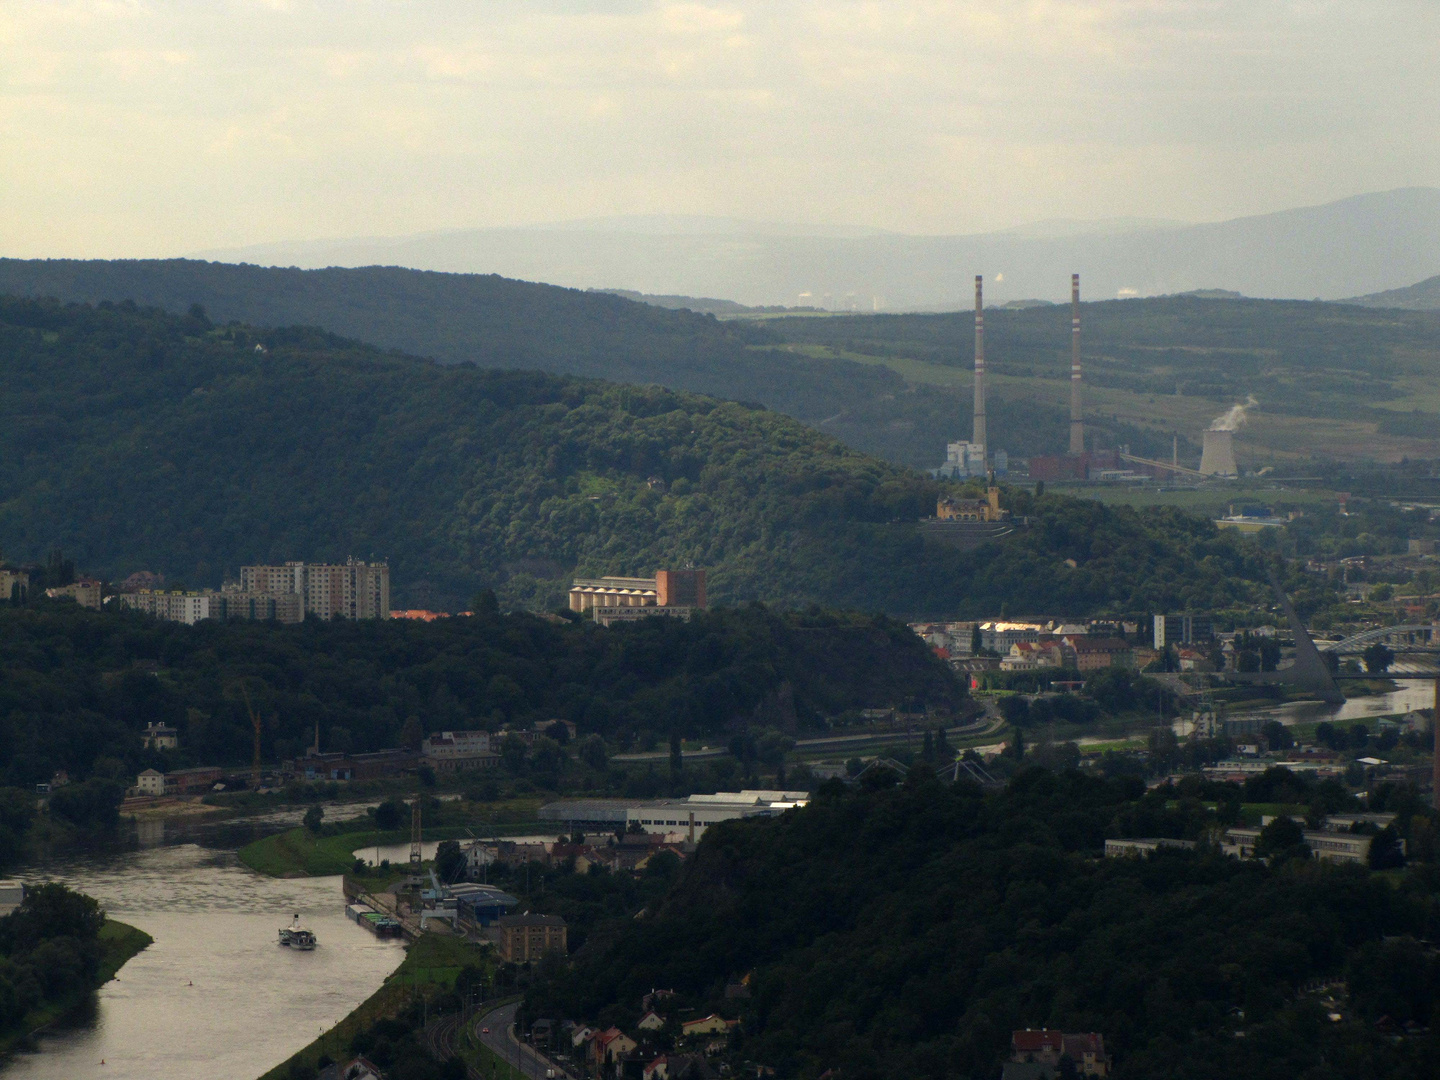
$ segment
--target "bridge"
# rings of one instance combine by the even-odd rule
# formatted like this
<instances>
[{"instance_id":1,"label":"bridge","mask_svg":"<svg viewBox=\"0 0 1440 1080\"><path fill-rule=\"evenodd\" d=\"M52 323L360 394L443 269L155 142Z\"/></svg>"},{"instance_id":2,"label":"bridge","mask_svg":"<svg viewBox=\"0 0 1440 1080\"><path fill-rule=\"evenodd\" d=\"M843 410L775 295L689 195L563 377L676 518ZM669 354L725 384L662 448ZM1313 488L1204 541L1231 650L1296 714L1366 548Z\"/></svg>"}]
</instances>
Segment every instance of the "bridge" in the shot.
<instances>
[{"instance_id":1,"label":"bridge","mask_svg":"<svg viewBox=\"0 0 1440 1080\"><path fill-rule=\"evenodd\" d=\"M1440 635L1436 624L1404 624L1374 629L1337 641L1317 644L1311 637L1273 573L1270 583L1292 631L1296 645L1293 665L1270 672L1226 673L1228 680L1245 683L1283 683L1310 691L1328 703L1339 704L1345 700L1336 681L1383 677L1398 680L1432 681L1435 686L1435 714L1437 729L1433 766L1434 806L1440 810ZM1365 650L1376 643L1387 645L1394 656L1384 673L1349 672L1339 669L1345 659L1363 660Z\"/></svg>"}]
</instances>

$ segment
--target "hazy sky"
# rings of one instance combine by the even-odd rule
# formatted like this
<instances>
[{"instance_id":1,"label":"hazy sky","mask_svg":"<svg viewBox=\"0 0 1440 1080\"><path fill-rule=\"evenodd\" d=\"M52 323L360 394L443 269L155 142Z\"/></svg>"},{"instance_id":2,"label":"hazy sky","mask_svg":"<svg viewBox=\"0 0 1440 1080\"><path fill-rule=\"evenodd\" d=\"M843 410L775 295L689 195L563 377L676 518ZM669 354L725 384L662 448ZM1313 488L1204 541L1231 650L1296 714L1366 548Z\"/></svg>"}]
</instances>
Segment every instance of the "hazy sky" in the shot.
<instances>
[{"instance_id":1,"label":"hazy sky","mask_svg":"<svg viewBox=\"0 0 1440 1080\"><path fill-rule=\"evenodd\" d=\"M869 226L922 233L973 232L1055 217L1147 216L1206 221L1309 204L1376 189L1440 183L1440 4L1430 0L933 0L689 3L582 0L271 0L0 0L0 255L165 255L249 242L516 224L631 213L686 213Z\"/></svg>"}]
</instances>

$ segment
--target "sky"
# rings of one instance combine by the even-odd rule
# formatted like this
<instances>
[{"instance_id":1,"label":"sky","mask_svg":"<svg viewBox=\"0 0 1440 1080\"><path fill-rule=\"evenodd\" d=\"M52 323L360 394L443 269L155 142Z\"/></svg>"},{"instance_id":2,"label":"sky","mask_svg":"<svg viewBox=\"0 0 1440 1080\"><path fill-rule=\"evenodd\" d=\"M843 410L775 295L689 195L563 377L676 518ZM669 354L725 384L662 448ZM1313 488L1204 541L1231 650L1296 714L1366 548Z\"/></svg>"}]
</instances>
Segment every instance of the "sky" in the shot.
<instances>
[{"instance_id":1,"label":"sky","mask_svg":"<svg viewBox=\"0 0 1440 1080\"><path fill-rule=\"evenodd\" d=\"M1440 5L1430 0L932 0L677 3L627 0L3 0L0 12L0 256L154 257L250 243L516 225L628 214L712 215L929 234L975 233L1054 218L1151 217L1201 222L1320 203L1367 191L1440 184Z\"/></svg>"}]
</instances>

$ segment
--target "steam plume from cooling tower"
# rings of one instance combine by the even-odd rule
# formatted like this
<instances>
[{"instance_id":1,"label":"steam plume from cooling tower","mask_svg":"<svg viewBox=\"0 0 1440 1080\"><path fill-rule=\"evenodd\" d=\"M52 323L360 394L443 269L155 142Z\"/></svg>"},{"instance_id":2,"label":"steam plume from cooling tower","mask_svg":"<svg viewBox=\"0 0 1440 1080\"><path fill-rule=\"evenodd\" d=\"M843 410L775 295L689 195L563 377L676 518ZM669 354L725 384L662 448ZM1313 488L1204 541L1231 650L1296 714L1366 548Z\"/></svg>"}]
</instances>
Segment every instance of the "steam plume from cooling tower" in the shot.
<instances>
[{"instance_id":1,"label":"steam plume from cooling tower","mask_svg":"<svg viewBox=\"0 0 1440 1080\"><path fill-rule=\"evenodd\" d=\"M1258 401L1252 396L1248 396L1246 403L1234 405L1222 415L1214 420L1208 430L1236 432L1247 420L1247 411L1259 405Z\"/></svg>"}]
</instances>

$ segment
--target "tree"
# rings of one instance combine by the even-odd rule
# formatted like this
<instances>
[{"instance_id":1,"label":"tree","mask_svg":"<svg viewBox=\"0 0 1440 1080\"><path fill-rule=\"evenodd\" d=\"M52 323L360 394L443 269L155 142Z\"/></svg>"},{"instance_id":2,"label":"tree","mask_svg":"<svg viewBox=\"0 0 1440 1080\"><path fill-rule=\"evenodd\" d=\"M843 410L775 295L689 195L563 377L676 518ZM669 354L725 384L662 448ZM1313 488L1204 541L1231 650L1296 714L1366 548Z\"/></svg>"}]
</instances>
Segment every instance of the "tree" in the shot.
<instances>
[{"instance_id":1,"label":"tree","mask_svg":"<svg viewBox=\"0 0 1440 1080\"><path fill-rule=\"evenodd\" d=\"M392 831L400 828L405 819L406 809L402 803L392 798L382 802L375 808L374 815L377 829L384 831Z\"/></svg>"},{"instance_id":2,"label":"tree","mask_svg":"<svg viewBox=\"0 0 1440 1080\"><path fill-rule=\"evenodd\" d=\"M1309 859L1310 851L1304 839L1302 826L1289 816L1279 816L1263 827L1255 845L1255 853L1257 857L1274 859L1296 857Z\"/></svg>"},{"instance_id":3,"label":"tree","mask_svg":"<svg viewBox=\"0 0 1440 1080\"><path fill-rule=\"evenodd\" d=\"M683 772L684 767L682 738L679 729L675 728L670 733L670 769L672 778L678 778Z\"/></svg>"},{"instance_id":4,"label":"tree","mask_svg":"<svg viewBox=\"0 0 1440 1080\"><path fill-rule=\"evenodd\" d=\"M1395 653L1382 642L1374 642L1363 651L1362 656L1367 672L1374 674L1385 674L1394 659Z\"/></svg>"},{"instance_id":5,"label":"tree","mask_svg":"<svg viewBox=\"0 0 1440 1080\"><path fill-rule=\"evenodd\" d=\"M980 624L977 622L972 626L970 646L970 651L972 656L980 656L983 651L983 636L980 628Z\"/></svg>"},{"instance_id":6,"label":"tree","mask_svg":"<svg viewBox=\"0 0 1440 1080\"><path fill-rule=\"evenodd\" d=\"M528 748L524 740L514 733L508 733L501 744L500 753L502 763L512 775L521 775L524 771Z\"/></svg>"},{"instance_id":7,"label":"tree","mask_svg":"<svg viewBox=\"0 0 1440 1080\"><path fill-rule=\"evenodd\" d=\"M1286 749L1294 745L1294 741L1287 727L1278 720L1273 720L1266 723L1263 728L1262 733L1270 750L1276 752Z\"/></svg>"},{"instance_id":8,"label":"tree","mask_svg":"<svg viewBox=\"0 0 1440 1080\"><path fill-rule=\"evenodd\" d=\"M1392 823L1387 825L1372 838L1368 853L1368 863L1372 870L1380 870L1398 868L1405 866L1405 856L1402 850L1399 837Z\"/></svg>"},{"instance_id":9,"label":"tree","mask_svg":"<svg viewBox=\"0 0 1440 1080\"><path fill-rule=\"evenodd\" d=\"M1281 652L1279 643L1272 639L1267 638L1261 641L1259 648L1261 666L1260 670L1266 672L1272 672L1277 670Z\"/></svg>"},{"instance_id":10,"label":"tree","mask_svg":"<svg viewBox=\"0 0 1440 1080\"><path fill-rule=\"evenodd\" d=\"M605 771L607 764L607 757L604 741L599 735L589 734L579 741L577 748L577 755L579 759L596 771Z\"/></svg>"},{"instance_id":11,"label":"tree","mask_svg":"<svg viewBox=\"0 0 1440 1080\"><path fill-rule=\"evenodd\" d=\"M60 788L51 795L49 804L51 812L75 825L87 828L111 828L119 821L119 808L125 794L125 787L116 781L93 777L81 783L73 783Z\"/></svg>"},{"instance_id":12,"label":"tree","mask_svg":"<svg viewBox=\"0 0 1440 1080\"><path fill-rule=\"evenodd\" d=\"M454 840L445 840L438 845L435 857L435 867L437 875L442 882L454 882L463 877L467 862L466 856L462 853L458 842Z\"/></svg>"},{"instance_id":13,"label":"tree","mask_svg":"<svg viewBox=\"0 0 1440 1080\"><path fill-rule=\"evenodd\" d=\"M305 829L313 834L319 832L323 822L323 808L318 804L314 804L307 809L302 819L302 823Z\"/></svg>"}]
</instances>

